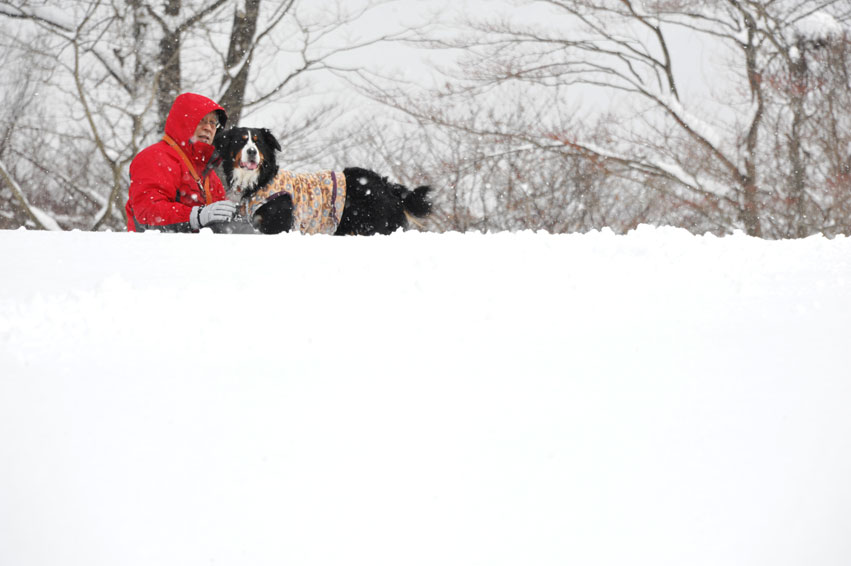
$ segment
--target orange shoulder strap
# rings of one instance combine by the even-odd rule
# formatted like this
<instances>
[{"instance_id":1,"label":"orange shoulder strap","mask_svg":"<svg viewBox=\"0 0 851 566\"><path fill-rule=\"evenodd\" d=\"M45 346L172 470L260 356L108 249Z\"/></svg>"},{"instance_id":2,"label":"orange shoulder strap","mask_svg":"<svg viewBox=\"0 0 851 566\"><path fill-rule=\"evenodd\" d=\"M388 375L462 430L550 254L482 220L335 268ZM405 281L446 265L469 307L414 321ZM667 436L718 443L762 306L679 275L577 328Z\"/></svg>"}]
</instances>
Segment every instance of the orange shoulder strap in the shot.
<instances>
[{"instance_id":1,"label":"orange shoulder strap","mask_svg":"<svg viewBox=\"0 0 851 566\"><path fill-rule=\"evenodd\" d=\"M210 182L209 176L206 176L202 185L200 177L189 159L178 144L169 136L165 133L163 140L174 149L183 160L197 184L199 188L205 196L206 204L212 203L212 196L209 188Z\"/></svg>"}]
</instances>

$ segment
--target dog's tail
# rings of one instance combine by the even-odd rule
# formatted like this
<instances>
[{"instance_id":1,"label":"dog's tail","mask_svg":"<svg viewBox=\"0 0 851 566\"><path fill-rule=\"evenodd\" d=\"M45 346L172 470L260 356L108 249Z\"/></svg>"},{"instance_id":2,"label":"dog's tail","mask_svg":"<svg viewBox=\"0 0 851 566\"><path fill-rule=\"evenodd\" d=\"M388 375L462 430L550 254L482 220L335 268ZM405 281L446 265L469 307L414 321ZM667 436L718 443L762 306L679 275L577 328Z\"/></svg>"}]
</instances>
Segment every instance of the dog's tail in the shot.
<instances>
[{"instance_id":1,"label":"dog's tail","mask_svg":"<svg viewBox=\"0 0 851 566\"><path fill-rule=\"evenodd\" d=\"M409 192L403 197L403 205L406 212L416 217L423 218L430 214L432 209L432 204L429 197L429 193L432 187L426 186L421 186Z\"/></svg>"},{"instance_id":2,"label":"dog's tail","mask_svg":"<svg viewBox=\"0 0 851 566\"><path fill-rule=\"evenodd\" d=\"M423 229L424 225L417 218L423 218L429 215L432 209L432 204L429 198L428 194L432 189L427 186L420 186L412 191L406 190L402 198L405 217L408 223Z\"/></svg>"}]
</instances>

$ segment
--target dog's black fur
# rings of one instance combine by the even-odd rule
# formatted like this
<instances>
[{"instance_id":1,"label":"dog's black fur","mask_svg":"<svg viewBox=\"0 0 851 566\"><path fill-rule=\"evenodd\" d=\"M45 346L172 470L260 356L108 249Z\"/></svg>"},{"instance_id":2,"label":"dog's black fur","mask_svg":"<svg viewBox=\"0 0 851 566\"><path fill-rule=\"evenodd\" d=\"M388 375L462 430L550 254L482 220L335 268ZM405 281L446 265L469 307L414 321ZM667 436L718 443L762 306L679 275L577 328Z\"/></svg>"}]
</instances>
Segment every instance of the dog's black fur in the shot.
<instances>
[{"instance_id":1,"label":"dog's black fur","mask_svg":"<svg viewBox=\"0 0 851 566\"><path fill-rule=\"evenodd\" d=\"M352 167L343 169L346 183L346 198L340 222L336 230L335 235L360 235L389 234L403 227L407 227L409 215L424 219L431 211L431 203L428 197L430 187L422 186L412 191L402 185L393 183L374 172L363 168ZM214 141L216 157L221 158L227 188L245 199L272 181L278 173L275 153L281 150L280 144L268 129L234 127L217 135ZM272 200L258 209L253 219L255 227L262 233L273 234L291 230L293 226L293 203L289 195Z\"/></svg>"}]
</instances>

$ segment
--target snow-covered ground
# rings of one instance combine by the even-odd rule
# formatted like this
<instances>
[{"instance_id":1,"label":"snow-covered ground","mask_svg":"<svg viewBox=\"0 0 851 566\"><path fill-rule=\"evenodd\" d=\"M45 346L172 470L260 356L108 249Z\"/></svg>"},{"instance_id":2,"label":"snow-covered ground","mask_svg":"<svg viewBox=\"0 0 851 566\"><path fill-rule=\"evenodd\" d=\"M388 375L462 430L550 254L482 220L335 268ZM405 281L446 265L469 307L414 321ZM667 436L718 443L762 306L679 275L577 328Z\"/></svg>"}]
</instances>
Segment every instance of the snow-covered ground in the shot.
<instances>
[{"instance_id":1,"label":"snow-covered ground","mask_svg":"<svg viewBox=\"0 0 851 566\"><path fill-rule=\"evenodd\" d=\"M401 233L373 238L0 231L0 564L12 566L257 565L727 565L846 565L851 563L851 239L769 242L738 235L722 238L643 226L623 237L604 231L582 235Z\"/></svg>"}]
</instances>

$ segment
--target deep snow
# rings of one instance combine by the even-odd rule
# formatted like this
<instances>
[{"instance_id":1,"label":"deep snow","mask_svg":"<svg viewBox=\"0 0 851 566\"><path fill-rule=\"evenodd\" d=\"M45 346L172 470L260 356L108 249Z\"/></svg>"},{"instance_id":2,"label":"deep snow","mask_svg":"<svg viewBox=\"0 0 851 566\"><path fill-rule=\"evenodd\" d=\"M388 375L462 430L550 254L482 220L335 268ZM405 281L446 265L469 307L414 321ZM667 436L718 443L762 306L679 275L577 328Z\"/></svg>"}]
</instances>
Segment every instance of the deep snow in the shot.
<instances>
[{"instance_id":1,"label":"deep snow","mask_svg":"<svg viewBox=\"0 0 851 566\"><path fill-rule=\"evenodd\" d=\"M847 565L851 560L851 381L848 322L851 311L851 240L844 238L770 242L739 235L719 238L644 226L623 237L605 231L582 235L401 233L372 238L0 231L0 560L3 565L449 565Z\"/></svg>"}]
</instances>

